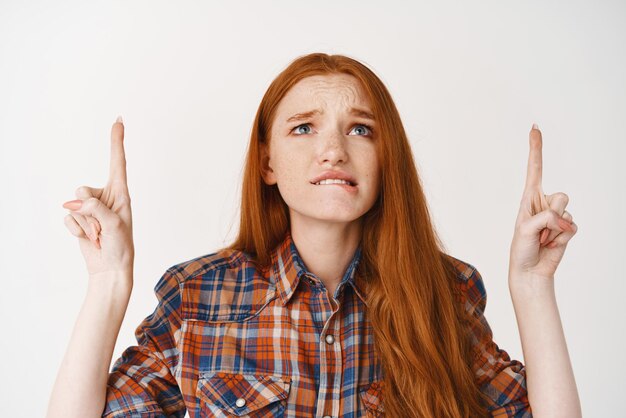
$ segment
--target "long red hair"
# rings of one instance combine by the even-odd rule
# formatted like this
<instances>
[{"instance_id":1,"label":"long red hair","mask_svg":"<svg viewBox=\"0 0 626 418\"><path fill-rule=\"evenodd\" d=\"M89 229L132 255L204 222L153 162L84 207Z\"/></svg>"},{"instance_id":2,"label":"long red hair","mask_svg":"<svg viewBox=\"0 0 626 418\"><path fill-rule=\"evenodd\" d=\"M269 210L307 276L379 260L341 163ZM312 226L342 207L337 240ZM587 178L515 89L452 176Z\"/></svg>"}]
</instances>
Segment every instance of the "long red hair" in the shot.
<instances>
[{"instance_id":1,"label":"long red hair","mask_svg":"<svg viewBox=\"0 0 626 418\"><path fill-rule=\"evenodd\" d=\"M357 271L367 286L368 316L373 328L376 352L381 361L384 375L384 402L386 414L395 417L483 417L487 415L472 370L472 350L468 330L471 322L476 320L461 304L462 297L454 283L456 273L433 224L408 140L398 112L389 92L380 79L362 63L346 56L312 53L296 59L273 80L261 101L254 122L244 168L239 232L234 242L226 248L244 251L252 255L260 266L269 266L270 252L281 240L290 226L288 208L275 185L269 186L264 183L261 173L261 144L269 140L275 112L280 101L293 85L307 76L346 73L359 81L368 97L377 123L378 136L377 149L382 174L380 195L371 209L363 217L362 258Z\"/></svg>"}]
</instances>

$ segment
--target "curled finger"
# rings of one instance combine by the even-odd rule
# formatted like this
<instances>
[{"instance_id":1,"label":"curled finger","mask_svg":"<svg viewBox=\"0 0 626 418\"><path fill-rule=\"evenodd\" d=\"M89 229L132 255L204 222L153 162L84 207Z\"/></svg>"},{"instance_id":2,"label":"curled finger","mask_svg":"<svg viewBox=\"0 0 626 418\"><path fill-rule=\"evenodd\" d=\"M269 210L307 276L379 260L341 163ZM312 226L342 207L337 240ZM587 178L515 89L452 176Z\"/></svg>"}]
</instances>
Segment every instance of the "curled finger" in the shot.
<instances>
[{"instance_id":1,"label":"curled finger","mask_svg":"<svg viewBox=\"0 0 626 418\"><path fill-rule=\"evenodd\" d=\"M573 217L568 211L564 211L562 217L562 218L571 223L573 222Z\"/></svg>"},{"instance_id":2,"label":"curled finger","mask_svg":"<svg viewBox=\"0 0 626 418\"><path fill-rule=\"evenodd\" d=\"M545 195L546 201L550 209L554 211L561 217L564 213L569 201L568 195L562 192L557 192L550 195ZM540 238L540 245L544 246L553 240L561 231L551 229L546 227L541 233Z\"/></svg>"},{"instance_id":3,"label":"curled finger","mask_svg":"<svg viewBox=\"0 0 626 418\"><path fill-rule=\"evenodd\" d=\"M574 224L572 215L568 212L566 210L561 218L566 221L572 228ZM557 238L561 236L565 231L561 232L559 232L554 238L549 240L549 241L544 242L543 246L550 248L555 248L553 247L557 245L549 245L555 242Z\"/></svg>"},{"instance_id":4,"label":"curled finger","mask_svg":"<svg viewBox=\"0 0 626 418\"><path fill-rule=\"evenodd\" d=\"M577 233L578 227L573 221L571 224L571 229L561 232L553 241L546 245L547 248L554 248L558 246L566 246L570 239Z\"/></svg>"},{"instance_id":5,"label":"curled finger","mask_svg":"<svg viewBox=\"0 0 626 418\"><path fill-rule=\"evenodd\" d=\"M75 194L78 200L84 201L92 197L98 199L102 197L104 188L95 188L88 186L84 185L79 187L75 190ZM100 222L96 218L89 215L83 215L88 222L95 224L96 228L96 233L96 237L101 230Z\"/></svg>"},{"instance_id":6,"label":"curled finger","mask_svg":"<svg viewBox=\"0 0 626 418\"><path fill-rule=\"evenodd\" d=\"M73 235L81 239L89 239L96 247L100 249L100 244L96 234L96 238L93 238L87 234L85 230L79 224L71 212L70 214L66 215L64 219L64 223ZM95 226L89 222L90 228L89 232L93 235Z\"/></svg>"},{"instance_id":7,"label":"curled finger","mask_svg":"<svg viewBox=\"0 0 626 418\"><path fill-rule=\"evenodd\" d=\"M84 215L73 211L71 210L70 215L80 227L85 235L90 240L94 241L98 237L93 235L92 223L89 222Z\"/></svg>"},{"instance_id":8,"label":"curled finger","mask_svg":"<svg viewBox=\"0 0 626 418\"><path fill-rule=\"evenodd\" d=\"M67 214L64 218L64 223L67 228L72 234L73 235L79 238L88 238L85 233L83 229L77 222L71 214Z\"/></svg>"}]
</instances>

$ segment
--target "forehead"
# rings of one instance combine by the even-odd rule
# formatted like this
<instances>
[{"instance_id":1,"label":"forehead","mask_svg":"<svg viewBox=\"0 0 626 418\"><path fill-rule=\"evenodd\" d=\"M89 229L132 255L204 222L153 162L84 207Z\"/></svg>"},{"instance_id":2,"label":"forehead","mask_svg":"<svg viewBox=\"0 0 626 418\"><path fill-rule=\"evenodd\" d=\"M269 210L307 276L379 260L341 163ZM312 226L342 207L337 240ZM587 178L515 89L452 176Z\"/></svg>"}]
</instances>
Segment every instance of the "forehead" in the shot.
<instances>
[{"instance_id":1,"label":"forehead","mask_svg":"<svg viewBox=\"0 0 626 418\"><path fill-rule=\"evenodd\" d=\"M286 94L281 101L277 109L277 115L283 115L288 112L303 110L308 110L313 105L318 107L333 106L340 106L348 108L355 106L369 108L369 102L365 93L359 81L353 76L346 74L334 74L330 75L318 75L306 77L295 84Z\"/></svg>"}]
</instances>

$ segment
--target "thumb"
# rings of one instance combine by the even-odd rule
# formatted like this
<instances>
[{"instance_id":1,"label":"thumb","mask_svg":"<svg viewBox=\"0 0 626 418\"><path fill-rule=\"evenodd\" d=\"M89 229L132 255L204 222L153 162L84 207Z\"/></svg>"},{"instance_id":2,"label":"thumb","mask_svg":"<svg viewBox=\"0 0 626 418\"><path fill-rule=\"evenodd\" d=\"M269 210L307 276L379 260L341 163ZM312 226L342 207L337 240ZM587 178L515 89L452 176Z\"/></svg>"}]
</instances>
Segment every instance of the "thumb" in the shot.
<instances>
[{"instance_id":1,"label":"thumb","mask_svg":"<svg viewBox=\"0 0 626 418\"><path fill-rule=\"evenodd\" d=\"M529 218L521 225L520 229L523 235L535 237L539 240L540 233L546 228L559 233L566 232L575 232L575 228L572 223L565 219L552 209L547 209L536 214Z\"/></svg>"}]
</instances>

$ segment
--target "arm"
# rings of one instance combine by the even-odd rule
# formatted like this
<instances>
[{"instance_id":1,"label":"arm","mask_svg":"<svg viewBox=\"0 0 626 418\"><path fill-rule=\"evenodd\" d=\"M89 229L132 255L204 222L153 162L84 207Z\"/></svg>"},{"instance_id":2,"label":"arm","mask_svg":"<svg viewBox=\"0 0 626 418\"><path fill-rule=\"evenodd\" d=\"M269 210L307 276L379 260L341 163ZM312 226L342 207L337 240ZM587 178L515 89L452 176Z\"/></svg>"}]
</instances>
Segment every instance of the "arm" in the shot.
<instances>
[{"instance_id":1,"label":"arm","mask_svg":"<svg viewBox=\"0 0 626 418\"><path fill-rule=\"evenodd\" d=\"M534 415L538 417L582 417L579 398L555 296L554 282L541 277L537 278L527 277L510 277L509 286L517 320L527 371L527 381L528 395Z\"/></svg>"},{"instance_id":2,"label":"arm","mask_svg":"<svg viewBox=\"0 0 626 418\"><path fill-rule=\"evenodd\" d=\"M173 373L178 361L177 338L181 324L179 311L181 303L180 286L176 273L168 269L163 275L155 287L158 304L153 314L144 319L135 332L138 344L127 348L108 373L115 343L128 300L120 297L118 293L106 294L107 285L91 285L73 335L50 402L48 417L120 417L125 416L183 417L186 411L181 392Z\"/></svg>"},{"instance_id":3,"label":"arm","mask_svg":"<svg viewBox=\"0 0 626 418\"><path fill-rule=\"evenodd\" d=\"M466 308L475 319L472 324L471 331L471 336L473 343L474 361L472 367L479 388L483 396L484 404L490 417L505 417L528 418L533 417L527 394L526 381L526 369L523 363L510 357L506 351L498 346L494 340L492 331L485 315L487 300L487 294L482 277L478 271L470 264L461 262L457 264L461 272L461 287L466 299Z\"/></svg>"},{"instance_id":4,"label":"arm","mask_svg":"<svg viewBox=\"0 0 626 418\"><path fill-rule=\"evenodd\" d=\"M113 366L108 377L106 398L100 415L107 418L135 416L166 417L175 417L182 418L186 412L186 407L175 375L180 372L178 344L182 322L181 317L181 283L177 272L172 268L165 272L154 288L158 303L153 313L144 319L136 329L135 334L138 344L127 348Z\"/></svg>"},{"instance_id":5,"label":"arm","mask_svg":"<svg viewBox=\"0 0 626 418\"><path fill-rule=\"evenodd\" d=\"M570 199L565 193L559 192L549 195L545 194L542 187L542 135L535 124L529 135L529 153L526 181L511 244L508 283L514 307L528 371L528 385L529 397L534 414L538 417L559 417L576 418L581 416L580 404L555 297L554 284L555 274L570 240L576 233L578 228L571 214L566 209Z\"/></svg>"},{"instance_id":6,"label":"arm","mask_svg":"<svg viewBox=\"0 0 626 418\"><path fill-rule=\"evenodd\" d=\"M109 366L117 337L126 311L132 288L132 273L131 274L104 275L100 277L90 277L86 297L74 327L71 339L56 379L49 402L47 417L100 417L104 407Z\"/></svg>"}]
</instances>

